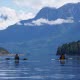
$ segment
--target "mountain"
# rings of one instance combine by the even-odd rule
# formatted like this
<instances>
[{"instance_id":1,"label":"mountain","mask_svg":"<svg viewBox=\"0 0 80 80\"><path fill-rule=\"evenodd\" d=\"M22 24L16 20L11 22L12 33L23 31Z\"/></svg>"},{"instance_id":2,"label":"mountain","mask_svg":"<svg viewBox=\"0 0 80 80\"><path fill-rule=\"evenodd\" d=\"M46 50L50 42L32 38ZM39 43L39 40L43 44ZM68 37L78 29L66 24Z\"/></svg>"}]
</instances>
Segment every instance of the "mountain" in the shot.
<instances>
[{"instance_id":1,"label":"mountain","mask_svg":"<svg viewBox=\"0 0 80 80\"><path fill-rule=\"evenodd\" d=\"M70 3L68 4L61 6L63 7L57 8L59 9L49 7L45 7L40 10L35 17L35 18L29 20L25 20L21 21L21 23L25 23L29 22L29 23L34 20L36 20L42 18L50 20L55 20L59 18L65 19L69 18L69 17L74 19L76 21L80 20L80 15L79 17L80 11L80 3Z\"/></svg>"},{"instance_id":2,"label":"mountain","mask_svg":"<svg viewBox=\"0 0 80 80\"><path fill-rule=\"evenodd\" d=\"M20 23L13 25L4 30L1 30L0 33L0 44L1 42L0 46L4 47L10 50L12 49L16 50L17 47L17 51L27 51L35 53L39 52L40 53L52 53L56 51L58 46L64 43L73 41L80 40L80 30L79 32L80 28L80 3L73 4L71 3L69 4L67 4L57 9L48 7L46 7L40 10L38 14L33 19L20 21Z\"/></svg>"},{"instance_id":3,"label":"mountain","mask_svg":"<svg viewBox=\"0 0 80 80\"><path fill-rule=\"evenodd\" d=\"M50 20L55 20L59 18L67 19L68 17L72 17L76 20L80 20L80 15L79 17L80 13L80 3L74 4L71 3L67 4L57 9L53 8L46 7L40 10L40 11L36 17L35 18L35 19L44 18Z\"/></svg>"},{"instance_id":4,"label":"mountain","mask_svg":"<svg viewBox=\"0 0 80 80\"><path fill-rule=\"evenodd\" d=\"M40 11L35 17L35 18L28 20L24 20L20 22L21 25L16 24L11 26L4 30L1 30L0 33L0 42L7 42L22 41L31 40L33 39L44 38L44 35L46 38L50 36L60 35L58 34L63 34L64 30L68 31L70 30L67 30L71 28L71 30L73 29L74 31L74 28L72 28L70 27L73 26L77 29L78 23L79 25L80 15L79 17L80 11L80 3L76 3L78 4L67 4L57 9L46 7L40 10ZM38 22L36 21L40 19L41 18L42 18L46 20L47 19L50 21L55 21L53 20L57 21L55 20L60 19L66 20L68 18L72 19L75 21L72 23L64 23L64 20L62 24L51 25L46 23L43 24L38 26L39 25L33 25L35 24L31 25L25 25L23 24L28 24L26 23L31 24L34 20L37 24ZM68 28L64 27L67 26L68 26ZM58 24L58 21L57 22Z\"/></svg>"},{"instance_id":5,"label":"mountain","mask_svg":"<svg viewBox=\"0 0 80 80\"><path fill-rule=\"evenodd\" d=\"M44 8L40 10L40 12L36 15L35 19L37 19L44 18L49 20L53 20L57 19L58 15L55 13L58 13L58 10L54 8L46 7L44 7Z\"/></svg>"}]
</instances>

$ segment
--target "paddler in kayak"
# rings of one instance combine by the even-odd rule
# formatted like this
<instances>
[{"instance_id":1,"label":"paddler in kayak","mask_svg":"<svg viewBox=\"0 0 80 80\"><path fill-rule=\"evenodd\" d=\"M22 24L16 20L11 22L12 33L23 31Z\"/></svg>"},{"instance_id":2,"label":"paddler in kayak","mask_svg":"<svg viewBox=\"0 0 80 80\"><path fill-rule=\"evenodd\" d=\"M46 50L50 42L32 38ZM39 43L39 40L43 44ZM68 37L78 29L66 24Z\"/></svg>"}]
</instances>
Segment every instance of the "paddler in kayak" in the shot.
<instances>
[{"instance_id":1,"label":"paddler in kayak","mask_svg":"<svg viewBox=\"0 0 80 80\"><path fill-rule=\"evenodd\" d=\"M17 60L19 60L19 56L20 55L16 54L14 59Z\"/></svg>"},{"instance_id":2,"label":"paddler in kayak","mask_svg":"<svg viewBox=\"0 0 80 80\"><path fill-rule=\"evenodd\" d=\"M59 59L61 60L65 60L65 55L63 54L62 53Z\"/></svg>"}]
</instances>

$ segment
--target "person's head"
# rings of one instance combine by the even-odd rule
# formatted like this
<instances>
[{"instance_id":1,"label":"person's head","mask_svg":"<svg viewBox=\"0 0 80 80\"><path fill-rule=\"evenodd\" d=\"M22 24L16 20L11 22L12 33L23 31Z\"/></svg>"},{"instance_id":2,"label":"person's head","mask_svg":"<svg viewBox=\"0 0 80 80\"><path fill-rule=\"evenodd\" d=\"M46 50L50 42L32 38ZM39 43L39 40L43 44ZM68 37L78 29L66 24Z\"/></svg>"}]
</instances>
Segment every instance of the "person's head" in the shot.
<instances>
[{"instance_id":1,"label":"person's head","mask_svg":"<svg viewBox=\"0 0 80 80\"><path fill-rule=\"evenodd\" d=\"M64 55L63 53L62 55Z\"/></svg>"},{"instance_id":2,"label":"person's head","mask_svg":"<svg viewBox=\"0 0 80 80\"><path fill-rule=\"evenodd\" d=\"M15 55L18 56L18 54Z\"/></svg>"}]
</instances>

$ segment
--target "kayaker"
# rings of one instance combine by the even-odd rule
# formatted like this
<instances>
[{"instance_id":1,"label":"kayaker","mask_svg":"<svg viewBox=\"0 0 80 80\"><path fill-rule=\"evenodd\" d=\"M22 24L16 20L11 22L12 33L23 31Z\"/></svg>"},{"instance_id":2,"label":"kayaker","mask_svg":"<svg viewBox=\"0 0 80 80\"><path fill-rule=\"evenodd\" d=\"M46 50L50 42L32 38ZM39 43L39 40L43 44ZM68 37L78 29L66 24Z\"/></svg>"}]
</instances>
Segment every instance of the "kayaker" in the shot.
<instances>
[{"instance_id":1,"label":"kayaker","mask_svg":"<svg viewBox=\"0 0 80 80\"><path fill-rule=\"evenodd\" d=\"M60 59L60 60L64 60L65 59L65 55L63 54L61 54Z\"/></svg>"},{"instance_id":2,"label":"kayaker","mask_svg":"<svg viewBox=\"0 0 80 80\"><path fill-rule=\"evenodd\" d=\"M17 53L15 56L15 60L19 60L19 55Z\"/></svg>"}]
</instances>

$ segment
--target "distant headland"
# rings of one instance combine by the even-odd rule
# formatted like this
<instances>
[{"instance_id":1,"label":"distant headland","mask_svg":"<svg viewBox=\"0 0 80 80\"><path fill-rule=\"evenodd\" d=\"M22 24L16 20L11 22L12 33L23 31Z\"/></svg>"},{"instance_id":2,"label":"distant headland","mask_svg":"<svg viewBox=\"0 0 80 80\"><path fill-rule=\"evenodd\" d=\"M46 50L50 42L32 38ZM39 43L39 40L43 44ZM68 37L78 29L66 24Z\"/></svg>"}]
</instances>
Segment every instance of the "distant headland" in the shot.
<instances>
[{"instance_id":1,"label":"distant headland","mask_svg":"<svg viewBox=\"0 0 80 80\"><path fill-rule=\"evenodd\" d=\"M63 46L58 47L57 52L56 54L59 55L63 54L72 55L80 55L80 41L75 41L77 42L72 42L61 45Z\"/></svg>"},{"instance_id":2,"label":"distant headland","mask_svg":"<svg viewBox=\"0 0 80 80\"><path fill-rule=\"evenodd\" d=\"M3 49L5 48L0 47L0 56L11 54L7 51L9 50Z\"/></svg>"}]
</instances>

